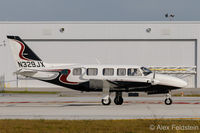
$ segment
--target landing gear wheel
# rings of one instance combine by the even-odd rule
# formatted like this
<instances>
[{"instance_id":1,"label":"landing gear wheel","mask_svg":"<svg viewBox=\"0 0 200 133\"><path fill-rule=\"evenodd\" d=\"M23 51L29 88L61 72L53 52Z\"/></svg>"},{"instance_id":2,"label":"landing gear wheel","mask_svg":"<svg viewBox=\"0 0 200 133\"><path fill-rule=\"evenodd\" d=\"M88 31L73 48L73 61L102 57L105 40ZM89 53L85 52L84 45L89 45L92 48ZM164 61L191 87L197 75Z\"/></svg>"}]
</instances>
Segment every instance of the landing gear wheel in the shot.
<instances>
[{"instance_id":1,"label":"landing gear wheel","mask_svg":"<svg viewBox=\"0 0 200 133\"><path fill-rule=\"evenodd\" d=\"M122 105L123 103L123 98L121 97L115 97L114 102L116 105Z\"/></svg>"},{"instance_id":2,"label":"landing gear wheel","mask_svg":"<svg viewBox=\"0 0 200 133\"><path fill-rule=\"evenodd\" d=\"M110 97L106 99L102 99L102 101L101 101L103 105L110 105L111 101L111 98Z\"/></svg>"},{"instance_id":3,"label":"landing gear wheel","mask_svg":"<svg viewBox=\"0 0 200 133\"><path fill-rule=\"evenodd\" d=\"M165 101L166 106L167 105L171 105L172 103L172 99L170 98L166 98Z\"/></svg>"}]
</instances>

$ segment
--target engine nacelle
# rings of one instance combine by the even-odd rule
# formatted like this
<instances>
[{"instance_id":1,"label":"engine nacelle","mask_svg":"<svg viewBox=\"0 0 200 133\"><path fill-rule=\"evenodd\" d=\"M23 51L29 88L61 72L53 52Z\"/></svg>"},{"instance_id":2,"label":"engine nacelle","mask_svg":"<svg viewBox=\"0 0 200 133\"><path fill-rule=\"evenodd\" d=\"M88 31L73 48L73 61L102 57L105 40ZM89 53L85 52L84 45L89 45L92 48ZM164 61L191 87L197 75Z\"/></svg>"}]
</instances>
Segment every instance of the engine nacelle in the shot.
<instances>
[{"instance_id":1,"label":"engine nacelle","mask_svg":"<svg viewBox=\"0 0 200 133\"><path fill-rule=\"evenodd\" d=\"M100 80L93 79L89 80L89 87L91 88L98 89L102 89L103 87L103 82L105 81L101 80Z\"/></svg>"}]
</instances>

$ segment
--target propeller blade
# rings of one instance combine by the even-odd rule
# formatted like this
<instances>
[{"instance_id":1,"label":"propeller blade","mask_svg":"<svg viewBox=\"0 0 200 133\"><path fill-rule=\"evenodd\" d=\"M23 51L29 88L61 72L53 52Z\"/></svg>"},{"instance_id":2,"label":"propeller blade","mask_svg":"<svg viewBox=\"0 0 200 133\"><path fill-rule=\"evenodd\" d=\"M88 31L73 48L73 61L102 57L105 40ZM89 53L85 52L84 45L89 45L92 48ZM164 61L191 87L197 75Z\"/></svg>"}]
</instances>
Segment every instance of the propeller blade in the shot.
<instances>
[{"instance_id":1,"label":"propeller blade","mask_svg":"<svg viewBox=\"0 0 200 133\"><path fill-rule=\"evenodd\" d=\"M154 70L153 79L155 79L155 72Z\"/></svg>"},{"instance_id":2,"label":"propeller blade","mask_svg":"<svg viewBox=\"0 0 200 133\"><path fill-rule=\"evenodd\" d=\"M151 84L154 85L155 85L155 72L154 70L153 77L151 80Z\"/></svg>"}]
</instances>

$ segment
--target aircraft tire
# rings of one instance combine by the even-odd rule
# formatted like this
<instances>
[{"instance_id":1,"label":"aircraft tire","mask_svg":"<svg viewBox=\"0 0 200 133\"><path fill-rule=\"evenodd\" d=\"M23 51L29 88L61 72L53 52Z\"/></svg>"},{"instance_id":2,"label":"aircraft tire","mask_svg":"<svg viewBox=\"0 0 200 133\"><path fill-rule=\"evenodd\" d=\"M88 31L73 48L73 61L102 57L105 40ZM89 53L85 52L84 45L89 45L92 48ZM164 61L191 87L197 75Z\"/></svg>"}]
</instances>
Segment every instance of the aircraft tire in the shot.
<instances>
[{"instance_id":1,"label":"aircraft tire","mask_svg":"<svg viewBox=\"0 0 200 133\"><path fill-rule=\"evenodd\" d=\"M170 98L166 98L165 101L166 106L167 105L171 105L172 103L172 99Z\"/></svg>"},{"instance_id":2,"label":"aircraft tire","mask_svg":"<svg viewBox=\"0 0 200 133\"><path fill-rule=\"evenodd\" d=\"M102 101L101 101L103 105L110 105L111 101L111 100L110 96L108 99L102 99Z\"/></svg>"},{"instance_id":3,"label":"aircraft tire","mask_svg":"<svg viewBox=\"0 0 200 133\"><path fill-rule=\"evenodd\" d=\"M122 105L123 103L123 98L121 97L115 97L114 102L116 105Z\"/></svg>"}]
</instances>

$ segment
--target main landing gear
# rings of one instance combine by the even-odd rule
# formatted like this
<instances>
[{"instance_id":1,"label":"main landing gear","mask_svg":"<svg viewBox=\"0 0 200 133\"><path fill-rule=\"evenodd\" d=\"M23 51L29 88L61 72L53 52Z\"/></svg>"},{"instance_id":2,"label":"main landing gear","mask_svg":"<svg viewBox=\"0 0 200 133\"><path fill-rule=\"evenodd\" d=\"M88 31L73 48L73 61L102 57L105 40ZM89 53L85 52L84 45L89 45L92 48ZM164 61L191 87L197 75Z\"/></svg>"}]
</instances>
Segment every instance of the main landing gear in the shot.
<instances>
[{"instance_id":1,"label":"main landing gear","mask_svg":"<svg viewBox=\"0 0 200 133\"><path fill-rule=\"evenodd\" d=\"M166 94L165 104L167 105L171 105L172 103L171 94L167 93L169 94Z\"/></svg>"},{"instance_id":2,"label":"main landing gear","mask_svg":"<svg viewBox=\"0 0 200 133\"><path fill-rule=\"evenodd\" d=\"M122 92L116 92L116 97L115 95L114 103L117 105L122 105L123 103Z\"/></svg>"},{"instance_id":3,"label":"main landing gear","mask_svg":"<svg viewBox=\"0 0 200 133\"><path fill-rule=\"evenodd\" d=\"M117 105L122 105L123 103L122 92L116 92L116 95L114 99L114 103ZM110 95L106 95L108 96L103 97L101 102L102 102L103 105L110 105L111 101Z\"/></svg>"},{"instance_id":4,"label":"main landing gear","mask_svg":"<svg viewBox=\"0 0 200 133\"><path fill-rule=\"evenodd\" d=\"M110 95L105 96L103 99L102 97L102 101L101 101L103 105L110 105L111 101Z\"/></svg>"},{"instance_id":5,"label":"main landing gear","mask_svg":"<svg viewBox=\"0 0 200 133\"><path fill-rule=\"evenodd\" d=\"M107 81L103 81L103 97L101 101L103 105L110 105L111 101L110 94L110 90L109 83Z\"/></svg>"},{"instance_id":6,"label":"main landing gear","mask_svg":"<svg viewBox=\"0 0 200 133\"><path fill-rule=\"evenodd\" d=\"M103 86L102 90L103 94L103 97L101 101L103 105L110 105L111 101L110 94L111 93L110 90L110 83L109 82L105 80L104 82L103 80L102 86ZM114 99L114 103L117 105L122 105L123 103L122 92L118 91L117 91Z\"/></svg>"}]
</instances>

